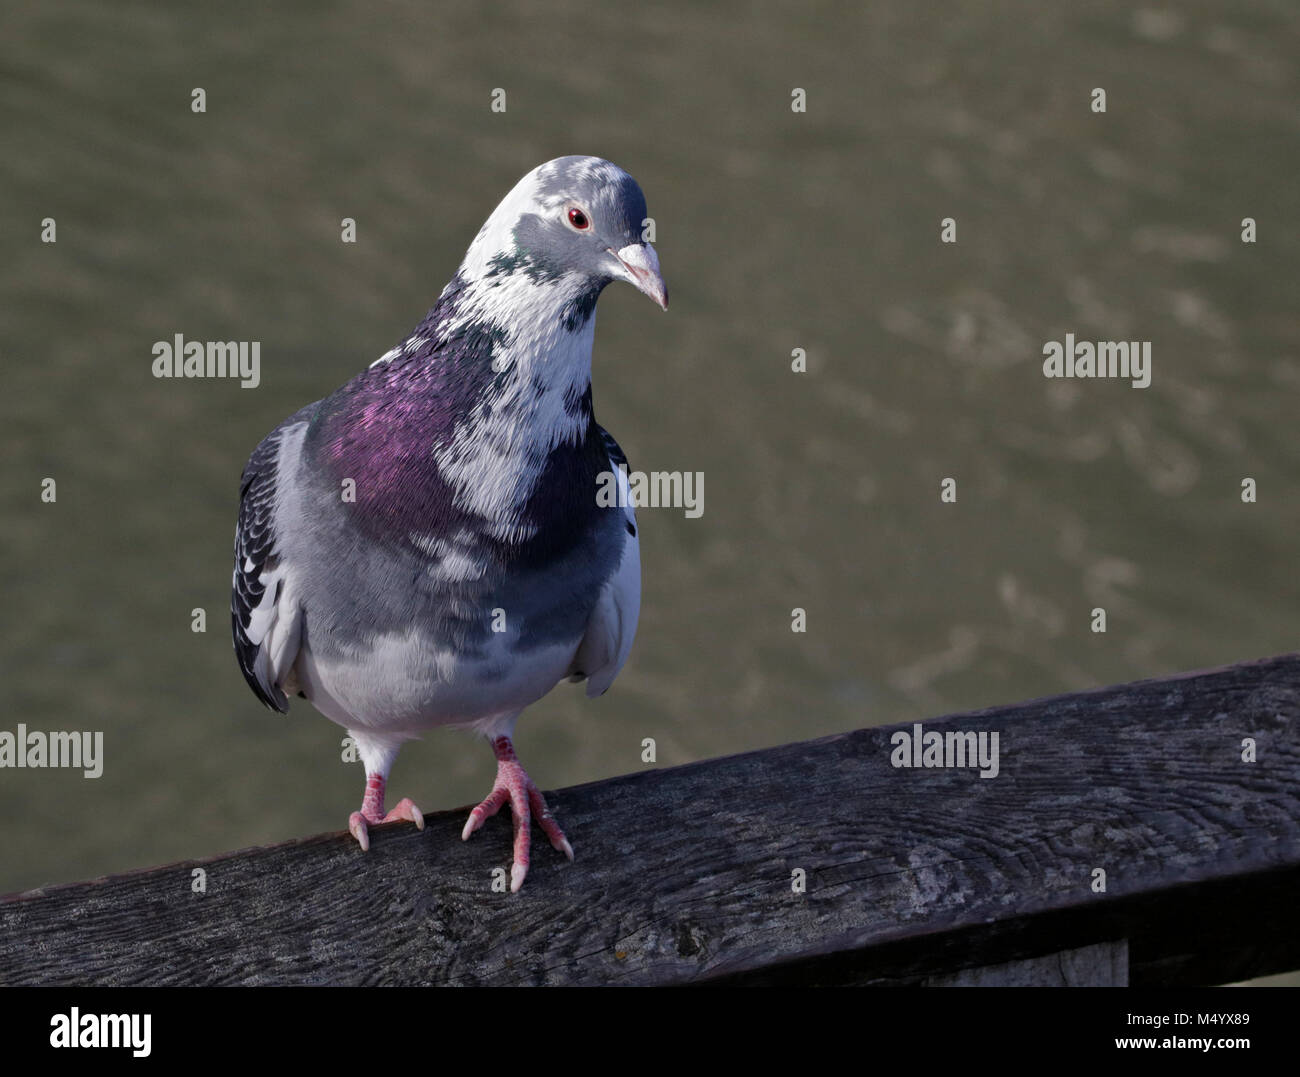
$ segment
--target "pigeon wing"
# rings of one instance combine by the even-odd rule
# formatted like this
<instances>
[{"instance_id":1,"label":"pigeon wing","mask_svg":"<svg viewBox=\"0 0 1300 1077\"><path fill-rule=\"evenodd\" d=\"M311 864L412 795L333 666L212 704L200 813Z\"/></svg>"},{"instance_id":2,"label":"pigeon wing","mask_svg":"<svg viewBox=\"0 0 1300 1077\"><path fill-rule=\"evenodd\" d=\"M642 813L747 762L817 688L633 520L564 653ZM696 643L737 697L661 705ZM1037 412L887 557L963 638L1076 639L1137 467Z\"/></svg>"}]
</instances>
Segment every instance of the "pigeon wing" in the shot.
<instances>
[{"instance_id":1,"label":"pigeon wing","mask_svg":"<svg viewBox=\"0 0 1300 1077\"><path fill-rule=\"evenodd\" d=\"M640 595L639 541L634 510L626 480L627 459L615 440L607 431L598 427L612 469L615 473L625 507L615 510L624 514L625 540L621 562L603 587L571 668L571 679L580 680L585 676L588 681L586 692L589 697L601 695L609 688L624 664L632 645L639 615Z\"/></svg>"},{"instance_id":2,"label":"pigeon wing","mask_svg":"<svg viewBox=\"0 0 1300 1077\"><path fill-rule=\"evenodd\" d=\"M265 705L282 713L289 710L285 687L297 656L301 637L301 611L285 592L286 575L275 525L275 509L280 498L277 484L286 479L280 475L281 451L287 433L310 419L317 405L311 405L287 419L258 445L241 474L240 505L235 541L235 561L232 585L232 626L234 646L243 675L252 690Z\"/></svg>"}]
</instances>

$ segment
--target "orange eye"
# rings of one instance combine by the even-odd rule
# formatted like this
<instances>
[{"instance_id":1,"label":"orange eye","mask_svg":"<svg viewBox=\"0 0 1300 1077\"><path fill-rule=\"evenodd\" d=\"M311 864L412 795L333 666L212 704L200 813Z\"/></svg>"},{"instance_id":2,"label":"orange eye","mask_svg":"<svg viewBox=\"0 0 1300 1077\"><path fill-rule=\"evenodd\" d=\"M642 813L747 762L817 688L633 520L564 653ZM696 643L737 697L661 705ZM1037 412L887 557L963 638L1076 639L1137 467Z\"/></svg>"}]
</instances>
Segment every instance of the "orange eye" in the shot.
<instances>
[{"instance_id":1,"label":"orange eye","mask_svg":"<svg viewBox=\"0 0 1300 1077\"><path fill-rule=\"evenodd\" d=\"M579 209L571 207L568 211L568 220L573 227L578 230L586 230L591 226L588 217Z\"/></svg>"}]
</instances>

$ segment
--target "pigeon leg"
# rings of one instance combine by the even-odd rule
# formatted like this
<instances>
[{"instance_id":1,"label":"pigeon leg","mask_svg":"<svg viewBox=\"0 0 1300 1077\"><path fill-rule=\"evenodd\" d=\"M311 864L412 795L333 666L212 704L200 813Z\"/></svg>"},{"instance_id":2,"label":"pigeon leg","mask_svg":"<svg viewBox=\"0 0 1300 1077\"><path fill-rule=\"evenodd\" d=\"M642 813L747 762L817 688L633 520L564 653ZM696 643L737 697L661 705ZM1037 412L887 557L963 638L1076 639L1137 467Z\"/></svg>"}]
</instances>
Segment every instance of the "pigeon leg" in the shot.
<instances>
[{"instance_id":1,"label":"pigeon leg","mask_svg":"<svg viewBox=\"0 0 1300 1077\"><path fill-rule=\"evenodd\" d=\"M402 820L414 822L418 830L424 830L424 816L417 806L408 798L403 798L396 807L384 813L385 775L378 773L369 773L361 811L350 814L349 830L359 843L363 851L369 850L368 824L379 824Z\"/></svg>"},{"instance_id":2,"label":"pigeon leg","mask_svg":"<svg viewBox=\"0 0 1300 1077\"><path fill-rule=\"evenodd\" d=\"M510 738L502 735L492 742L498 766L495 784L487 798L471 811L462 833L462 840L466 840L508 802L511 808L514 832L513 859L511 875L511 892L517 892L523 884L530 862L530 824L534 817L554 848L573 860L574 856L572 848L541 794L517 758Z\"/></svg>"}]
</instances>

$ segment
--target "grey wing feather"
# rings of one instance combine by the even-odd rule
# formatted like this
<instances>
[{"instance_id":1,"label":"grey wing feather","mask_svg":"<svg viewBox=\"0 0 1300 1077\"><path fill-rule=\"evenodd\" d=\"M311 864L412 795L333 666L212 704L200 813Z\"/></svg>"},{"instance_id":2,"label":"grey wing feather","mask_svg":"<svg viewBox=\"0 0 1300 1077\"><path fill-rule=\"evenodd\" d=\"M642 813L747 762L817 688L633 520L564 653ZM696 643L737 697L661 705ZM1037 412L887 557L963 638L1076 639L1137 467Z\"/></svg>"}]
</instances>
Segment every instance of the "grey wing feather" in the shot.
<instances>
[{"instance_id":1,"label":"grey wing feather","mask_svg":"<svg viewBox=\"0 0 1300 1077\"><path fill-rule=\"evenodd\" d=\"M264 705L281 712L288 711L288 701L280 682L286 657L290 666L296 653L299 628L296 611L289 612L291 621L273 642L269 637L278 617L284 581L274 521L277 500L278 464L283 436L292 428L310 419L318 405L312 404L296 413L275 429L256 447L242 473L231 603L234 648L245 680Z\"/></svg>"},{"instance_id":2,"label":"grey wing feather","mask_svg":"<svg viewBox=\"0 0 1300 1077\"><path fill-rule=\"evenodd\" d=\"M569 673L572 680L588 679L587 695L593 697L604 693L610 686L625 662L632 645L639 615L640 595L640 574L639 545L634 510L629 496L624 509L625 539L621 561L602 589ZM613 437L598 426L612 469L617 472L620 466L627 467L627 458ZM624 477L619 479L621 485L627 481Z\"/></svg>"}]
</instances>

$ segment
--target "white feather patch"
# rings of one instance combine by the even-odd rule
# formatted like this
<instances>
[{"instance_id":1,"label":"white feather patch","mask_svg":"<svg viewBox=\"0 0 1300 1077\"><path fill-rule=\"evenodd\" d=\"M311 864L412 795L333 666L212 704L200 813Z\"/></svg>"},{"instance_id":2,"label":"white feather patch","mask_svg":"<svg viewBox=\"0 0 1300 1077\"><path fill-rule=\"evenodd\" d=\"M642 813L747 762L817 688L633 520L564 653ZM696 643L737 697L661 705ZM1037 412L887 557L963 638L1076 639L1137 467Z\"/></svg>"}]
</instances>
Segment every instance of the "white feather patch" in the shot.
<instances>
[{"instance_id":1,"label":"white feather patch","mask_svg":"<svg viewBox=\"0 0 1300 1077\"><path fill-rule=\"evenodd\" d=\"M507 373L500 394L478 406L458 423L451 441L434 455L442 474L455 487L457 507L510 526L515 512L528 499L552 449L564 442L576 442L584 435L590 418L584 413L569 413L565 401L585 392L590 382L594 316L576 331L567 331L556 316L556 284L534 283L521 274L502 278L499 287L469 286L455 319L439 329L451 334L459 323L483 321L510 326L510 342L495 355L497 368Z\"/></svg>"}]
</instances>

